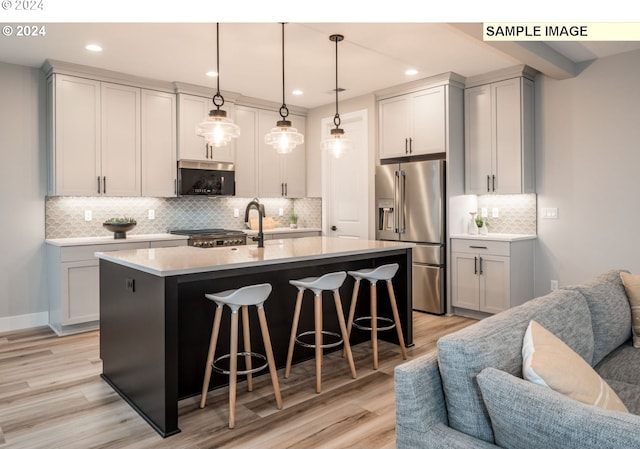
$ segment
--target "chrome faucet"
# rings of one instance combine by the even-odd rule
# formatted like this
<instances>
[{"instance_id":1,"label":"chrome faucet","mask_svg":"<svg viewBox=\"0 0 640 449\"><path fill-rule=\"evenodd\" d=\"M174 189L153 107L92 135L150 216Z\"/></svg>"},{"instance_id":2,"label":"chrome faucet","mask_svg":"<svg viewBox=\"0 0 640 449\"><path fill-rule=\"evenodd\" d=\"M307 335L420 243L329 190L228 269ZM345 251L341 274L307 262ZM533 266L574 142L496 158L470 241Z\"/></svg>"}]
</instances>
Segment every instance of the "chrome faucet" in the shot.
<instances>
[{"instance_id":1,"label":"chrome faucet","mask_svg":"<svg viewBox=\"0 0 640 449\"><path fill-rule=\"evenodd\" d=\"M264 205L259 203L258 199L254 198L246 207L245 214L245 223L249 223L249 213L252 208L255 208L258 212L259 229L257 237L252 235L251 239L258 242L258 248L264 247L263 222L263 217L265 216L265 212Z\"/></svg>"}]
</instances>

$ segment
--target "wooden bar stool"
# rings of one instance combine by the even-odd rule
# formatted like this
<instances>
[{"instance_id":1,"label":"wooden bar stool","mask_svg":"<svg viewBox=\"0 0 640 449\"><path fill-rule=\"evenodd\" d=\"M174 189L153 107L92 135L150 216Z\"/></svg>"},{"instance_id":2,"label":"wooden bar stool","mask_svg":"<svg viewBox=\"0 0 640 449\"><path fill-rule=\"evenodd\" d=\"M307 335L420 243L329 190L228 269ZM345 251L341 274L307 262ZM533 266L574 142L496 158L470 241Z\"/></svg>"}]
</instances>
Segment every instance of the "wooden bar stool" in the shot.
<instances>
[{"instance_id":1,"label":"wooden bar stool","mask_svg":"<svg viewBox=\"0 0 640 449\"><path fill-rule=\"evenodd\" d=\"M346 353L352 376L356 379L356 371L349 342L339 290L346 278L346 272L329 273L319 277L312 277L296 280L289 280L290 284L298 288L298 293L295 308L284 377L288 378L290 373L294 347L296 343L301 346L315 349L316 392L321 393L321 378L323 349L335 347L344 342L344 349ZM322 317L322 291L333 291L333 295L341 334L323 330ZM297 334L303 296L306 289L310 289L314 294L314 330ZM315 336L313 345L301 339L309 334ZM330 336L337 340L330 343L323 343L323 336Z\"/></svg>"},{"instance_id":2,"label":"wooden bar stool","mask_svg":"<svg viewBox=\"0 0 640 449\"><path fill-rule=\"evenodd\" d=\"M356 271L349 271L348 274L354 278L355 282L349 314L347 328L347 333L349 337L353 326L362 330L371 331L371 336L373 351L373 368L378 370L378 348L377 337L378 331L390 330L396 327L400 347L403 359L407 360L407 355L400 321L397 306L396 298L391 280L395 275L399 267L397 263L379 266L373 269L364 269ZM360 283L362 279L370 281L370 306L371 316L363 316L354 319L355 310L356 306ZM386 281L393 317L393 321L389 318L377 316L377 281ZM370 326L361 323L370 321ZM379 327L379 321L385 324Z\"/></svg>"},{"instance_id":3,"label":"wooden bar stool","mask_svg":"<svg viewBox=\"0 0 640 449\"><path fill-rule=\"evenodd\" d=\"M229 375L229 428L235 428L236 390L237 374L247 375L248 391L253 391L252 374L263 369L268 366L270 373L278 409L283 407L271 343L265 314L263 306L272 289L271 284L258 284L211 294L206 294L205 297L215 302L217 306L214 319L206 365L200 404L200 408L204 408L212 370L220 373ZM224 304L231 308L231 320L230 353L214 359L222 314ZM266 355L256 353L251 351L250 344L250 333L248 311L248 306L256 306ZM238 312L242 308L244 343L244 352L238 352ZM239 355L245 357L245 370L237 371L237 359ZM229 359L229 370L222 369L216 364L223 359ZM253 369L251 361L254 357L266 363Z\"/></svg>"}]
</instances>

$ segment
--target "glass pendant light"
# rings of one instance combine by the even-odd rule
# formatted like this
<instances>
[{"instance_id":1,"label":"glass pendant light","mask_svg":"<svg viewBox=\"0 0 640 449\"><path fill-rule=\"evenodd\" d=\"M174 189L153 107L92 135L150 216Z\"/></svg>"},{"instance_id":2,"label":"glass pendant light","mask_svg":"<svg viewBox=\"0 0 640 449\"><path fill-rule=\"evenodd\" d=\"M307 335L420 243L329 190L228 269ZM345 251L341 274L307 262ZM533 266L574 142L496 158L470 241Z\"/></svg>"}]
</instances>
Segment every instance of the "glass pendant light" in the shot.
<instances>
[{"instance_id":1,"label":"glass pendant light","mask_svg":"<svg viewBox=\"0 0 640 449\"><path fill-rule=\"evenodd\" d=\"M269 133L265 135L265 143L272 146L280 154L284 154L291 153L294 147L304 142L304 136L292 127L291 121L286 119L289 113L288 109L285 102L285 73L284 50L284 23L282 23L282 89L283 103L279 111L282 120L278 121L276 125Z\"/></svg>"},{"instance_id":2,"label":"glass pendant light","mask_svg":"<svg viewBox=\"0 0 640 449\"><path fill-rule=\"evenodd\" d=\"M217 80L217 91L213 98L213 103L217 109L212 109L209 114L196 128L196 135L204 137L207 145L217 148L227 145L233 138L239 137L240 133L240 129L238 125L234 124L232 120L227 117L227 112L221 109L224 104L224 98L220 93L219 82L220 78L219 63L219 23L216 24L216 61L217 65L216 69L218 73Z\"/></svg>"},{"instance_id":3,"label":"glass pendant light","mask_svg":"<svg viewBox=\"0 0 640 449\"><path fill-rule=\"evenodd\" d=\"M338 43L344 39L344 36L339 34L334 34L329 37L330 41L335 42L336 46L336 86L335 90L336 100L336 112L333 121L335 125L335 129L331 129L330 136L322 141L322 149L325 150L330 151L334 157L339 158L347 151L351 150L353 146L352 141L344 136L344 130L340 128L341 121L338 109L338 94L339 90L338 85Z\"/></svg>"}]
</instances>

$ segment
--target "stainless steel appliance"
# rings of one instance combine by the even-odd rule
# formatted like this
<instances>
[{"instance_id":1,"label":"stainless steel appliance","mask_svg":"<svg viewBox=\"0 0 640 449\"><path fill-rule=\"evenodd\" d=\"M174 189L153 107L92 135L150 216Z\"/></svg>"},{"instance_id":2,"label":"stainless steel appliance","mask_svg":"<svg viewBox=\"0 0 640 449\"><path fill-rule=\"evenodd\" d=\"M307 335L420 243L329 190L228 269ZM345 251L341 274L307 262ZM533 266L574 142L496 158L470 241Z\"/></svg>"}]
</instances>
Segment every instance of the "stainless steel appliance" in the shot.
<instances>
[{"instance_id":1,"label":"stainless steel appliance","mask_svg":"<svg viewBox=\"0 0 640 449\"><path fill-rule=\"evenodd\" d=\"M231 246L246 245L246 235L243 231L220 229L201 229L197 230L176 230L168 231L172 234L189 236L188 245L196 247L207 248L225 246Z\"/></svg>"},{"instance_id":2,"label":"stainless steel appliance","mask_svg":"<svg viewBox=\"0 0 640 449\"><path fill-rule=\"evenodd\" d=\"M440 160L388 164L377 167L375 180L376 190L376 240L396 240L413 242L418 245L413 252L413 309L436 314L445 313L445 171L445 162Z\"/></svg>"},{"instance_id":3,"label":"stainless steel appliance","mask_svg":"<svg viewBox=\"0 0 640 449\"><path fill-rule=\"evenodd\" d=\"M178 163L178 191L181 196L197 195L216 196L231 196L235 195L235 178L234 165L230 163L208 162L181 160Z\"/></svg>"}]
</instances>

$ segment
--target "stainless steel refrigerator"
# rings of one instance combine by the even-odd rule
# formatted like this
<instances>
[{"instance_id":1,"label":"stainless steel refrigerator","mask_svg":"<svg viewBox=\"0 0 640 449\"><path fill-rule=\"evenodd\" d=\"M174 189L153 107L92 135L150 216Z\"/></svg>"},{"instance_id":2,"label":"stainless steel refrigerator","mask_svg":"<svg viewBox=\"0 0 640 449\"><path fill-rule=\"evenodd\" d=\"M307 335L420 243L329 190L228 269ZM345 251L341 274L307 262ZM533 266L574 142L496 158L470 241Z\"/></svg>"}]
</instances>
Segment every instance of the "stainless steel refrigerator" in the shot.
<instances>
[{"instance_id":1,"label":"stainless steel refrigerator","mask_svg":"<svg viewBox=\"0 0 640 449\"><path fill-rule=\"evenodd\" d=\"M413 309L436 314L445 314L445 200L445 162L440 160L381 165L376 168L376 240L395 240L413 242L417 244L413 251L413 268L412 272L413 286Z\"/></svg>"}]
</instances>

